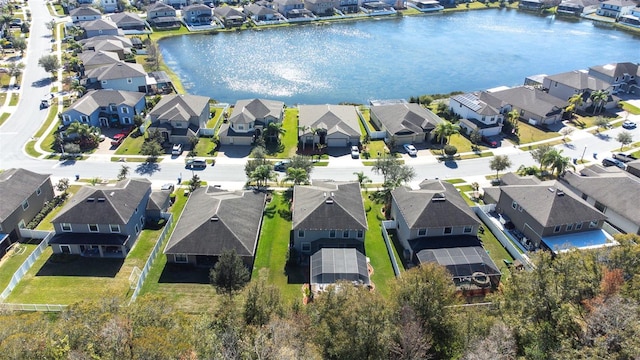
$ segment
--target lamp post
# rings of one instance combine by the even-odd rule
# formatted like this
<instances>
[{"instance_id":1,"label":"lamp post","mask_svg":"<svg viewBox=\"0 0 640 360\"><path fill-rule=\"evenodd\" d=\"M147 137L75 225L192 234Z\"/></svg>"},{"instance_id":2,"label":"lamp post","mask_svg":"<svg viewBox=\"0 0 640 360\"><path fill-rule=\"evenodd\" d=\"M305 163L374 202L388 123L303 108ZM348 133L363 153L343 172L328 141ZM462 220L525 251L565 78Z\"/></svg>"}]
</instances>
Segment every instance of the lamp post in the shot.
<instances>
[{"instance_id":1,"label":"lamp post","mask_svg":"<svg viewBox=\"0 0 640 360\"><path fill-rule=\"evenodd\" d=\"M585 146L583 151L581 159L581 164L583 161L583 159L587 149L587 147Z\"/></svg>"}]
</instances>

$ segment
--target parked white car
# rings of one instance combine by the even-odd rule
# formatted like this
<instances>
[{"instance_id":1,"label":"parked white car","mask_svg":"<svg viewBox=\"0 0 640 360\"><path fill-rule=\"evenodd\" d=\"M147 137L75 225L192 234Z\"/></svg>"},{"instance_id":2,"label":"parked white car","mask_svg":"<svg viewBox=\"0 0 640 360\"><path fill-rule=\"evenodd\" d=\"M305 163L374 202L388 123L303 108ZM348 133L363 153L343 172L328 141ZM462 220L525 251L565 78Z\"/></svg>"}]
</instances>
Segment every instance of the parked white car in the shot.
<instances>
[{"instance_id":1,"label":"parked white car","mask_svg":"<svg viewBox=\"0 0 640 360\"><path fill-rule=\"evenodd\" d=\"M408 155L413 156L417 156L417 150L414 145L410 144L404 144L403 146Z\"/></svg>"}]
</instances>

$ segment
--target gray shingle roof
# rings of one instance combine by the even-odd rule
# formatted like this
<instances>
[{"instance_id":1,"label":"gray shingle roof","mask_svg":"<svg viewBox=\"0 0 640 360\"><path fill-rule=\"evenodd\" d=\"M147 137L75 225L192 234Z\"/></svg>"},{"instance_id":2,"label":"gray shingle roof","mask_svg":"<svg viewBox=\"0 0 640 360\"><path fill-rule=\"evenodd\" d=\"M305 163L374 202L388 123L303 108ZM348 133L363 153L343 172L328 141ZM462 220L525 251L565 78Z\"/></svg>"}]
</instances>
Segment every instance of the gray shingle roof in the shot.
<instances>
[{"instance_id":1,"label":"gray shingle roof","mask_svg":"<svg viewBox=\"0 0 640 360\"><path fill-rule=\"evenodd\" d=\"M109 65L121 62L120 61L118 54L114 52L106 51L85 51L79 54L80 59L85 66Z\"/></svg>"},{"instance_id":2,"label":"gray shingle roof","mask_svg":"<svg viewBox=\"0 0 640 360\"><path fill-rule=\"evenodd\" d=\"M83 186L68 202L54 219L52 219L52 223L98 224L117 224L122 225L127 224L133 215L135 210L139 205L151 188L151 182L147 179L126 179L119 182L114 186Z\"/></svg>"},{"instance_id":3,"label":"gray shingle roof","mask_svg":"<svg viewBox=\"0 0 640 360\"><path fill-rule=\"evenodd\" d=\"M546 77L550 80L567 86L575 89L582 90L604 90L608 88L610 84L600 79L595 78L589 75L588 72L579 70L577 71L572 71L553 75Z\"/></svg>"},{"instance_id":4,"label":"gray shingle roof","mask_svg":"<svg viewBox=\"0 0 640 360\"><path fill-rule=\"evenodd\" d=\"M640 225L640 184L640 180L632 175L622 171L618 172L600 173L589 176L582 176L569 171L564 177L563 180L573 187L604 205L608 208Z\"/></svg>"},{"instance_id":5,"label":"gray shingle roof","mask_svg":"<svg viewBox=\"0 0 640 360\"><path fill-rule=\"evenodd\" d=\"M607 218L592 206L569 190L556 180L542 182L537 185L518 185L504 186L500 187L501 191L515 201L532 217L540 224L545 227L553 226L559 224L565 224L583 222L595 220L603 220Z\"/></svg>"},{"instance_id":6,"label":"gray shingle roof","mask_svg":"<svg viewBox=\"0 0 640 360\"><path fill-rule=\"evenodd\" d=\"M486 115L490 116L499 115L500 111L499 107L495 107L480 99L480 94L476 93L466 93L464 94L456 95L451 98L460 103L479 115Z\"/></svg>"},{"instance_id":7,"label":"gray shingle roof","mask_svg":"<svg viewBox=\"0 0 640 360\"><path fill-rule=\"evenodd\" d=\"M209 97L186 94L165 95L148 114L153 118L164 121L171 120L188 121L193 117L198 117L202 112L204 108L208 108L209 104Z\"/></svg>"},{"instance_id":8,"label":"gray shingle roof","mask_svg":"<svg viewBox=\"0 0 640 360\"><path fill-rule=\"evenodd\" d=\"M214 10L214 15L218 17L223 17L227 18L232 17L239 17L243 18L247 17L241 12L229 6L223 6L221 7L216 7Z\"/></svg>"},{"instance_id":9,"label":"gray shingle roof","mask_svg":"<svg viewBox=\"0 0 640 360\"><path fill-rule=\"evenodd\" d=\"M354 106L346 105L299 105L299 127L305 126L310 128L323 129L327 129L327 135L338 133L344 134L350 136L360 136L359 118ZM307 134L311 131L307 129Z\"/></svg>"},{"instance_id":10,"label":"gray shingle roof","mask_svg":"<svg viewBox=\"0 0 640 360\"><path fill-rule=\"evenodd\" d=\"M166 211L166 204L168 204L171 191L162 190L160 191L152 191L148 201L146 209L149 210L155 210Z\"/></svg>"},{"instance_id":11,"label":"gray shingle roof","mask_svg":"<svg viewBox=\"0 0 640 360\"><path fill-rule=\"evenodd\" d=\"M370 112L375 115L391 134L396 134L409 132L418 134L433 130L442 120L437 115L417 104L413 103L395 104L376 106L372 106Z\"/></svg>"},{"instance_id":12,"label":"gray shingle roof","mask_svg":"<svg viewBox=\"0 0 640 360\"><path fill-rule=\"evenodd\" d=\"M235 249L236 253L241 256L254 256L261 224L266 195L260 192L244 191L229 192L209 187L198 189L191 194L164 251L165 254L216 255L220 255L225 250Z\"/></svg>"},{"instance_id":13,"label":"gray shingle roof","mask_svg":"<svg viewBox=\"0 0 640 360\"><path fill-rule=\"evenodd\" d=\"M250 14L259 15L268 15L274 14L278 13L274 10L270 8L253 3L251 3L245 7L245 11L249 12Z\"/></svg>"},{"instance_id":14,"label":"gray shingle roof","mask_svg":"<svg viewBox=\"0 0 640 360\"><path fill-rule=\"evenodd\" d=\"M567 102L540 90L525 86L520 86L504 90L494 92L490 93L497 98L519 109L521 109L542 117L546 117L550 114L553 114L562 110L567 104Z\"/></svg>"},{"instance_id":15,"label":"gray shingle roof","mask_svg":"<svg viewBox=\"0 0 640 360\"><path fill-rule=\"evenodd\" d=\"M89 116L101 107L106 107L113 104L117 106L122 105L133 107L144 97L144 93L115 90L96 90L87 92L84 96L73 103L65 112L72 109Z\"/></svg>"},{"instance_id":16,"label":"gray shingle roof","mask_svg":"<svg viewBox=\"0 0 640 360\"><path fill-rule=\"evenodd\" d=\"M173 11L175 15L175 9L172 7L164 3L160 2L155 2L155 3L148 6L147 9L147 13L157 11Z\"/></svg>"},{"instance_id":17,"label":"gray shingle roof","mask_svg":"<svg viewBox=\"0 0 640 360\"><path fill-rule=\"evenodd\" d=\"M99 35L87 39L83 39L79 41L84 47L93 48L100 43L108 40L120 43L122 48L131 48L132 44L131 40L123 36L111 35Z\"/></svg>"},{"instance_id":18,"label":"gray shingle roof","mask_svg":"<svg viewBox=\"0 0 640 360\"><path fill-rule=\"evenodd\" d=\"M360 186L357 182L312 181L312 185L299 185L294 187L293 198L292 228L295 230L299 229L308 230L325 230L329 229L342 230L367 230L367 223Z\"/></svg>"},{"instance_id":19,"label":"gray shingle roof","mask_svg":"<svg viewBox=\"0 0 640 360\"><path fill-rule=\"evenodd\" d=\"M453 226L463 226L468 225L473 226L479 224L479 220L452 184L438 180L425 180L420 185L420 189L414 189L404 186L397 188L392 191L392 198L410 229L439 228Z\"/></svg>"},{"instance_id":20,"label":"gray shingle roof","mask_svg":"<svg viewBox=\"0 0 640 360\"><path fill-rule=\"evenodd\" d=\"M145 24L138 14L134 13L122 12L124 13L116 13L109 16L112 21L119 27L132 26L140 26L140 25L144 26Z\"/></svg>"},{"instance_id":21,"label":"gray shingle roof","mask_svg":"<svg viewBox=\"0 0 640 360\"><path fill-rule=\"evenodd\" d=\"M510 172L503 175L500 179L503 185L535 185L541 182L537 177L533 176L520 176L512 172Z\"/></svg>"},{"instance_id":22,"label":"gray shingle roof","mask_svg":"<svg viewBox=\"0 0 640 360\"><path fill-rule=\"evenodd\" d=\"M212 10L209 6L202 4L193 4L187 6L182 9L182 11L183 17L186 12L193 11L200 11L206 14L210 15L212 14Z\"/></svg>"},{"instance_id":23,"label":"gray shingle roof","mask_svg":"<svg viewBox=\"0 0 640 360\"><path fill-rule=\"evenodd\" d=\"M281 119L284 106L284 102L280 101L260 99L247 99L243 100L238 100L235 105L232 113L228 121L235 124L244 124L253 122L257 119L263 119L267 117L272 117L276 119Z\"/></svg>"},{"instance_id":24,"label":"gray shingle roof","mask_svg":"<svg viewBox=\"0 0 640 360\"><path fill-rule=\"evenodd\" d=\"M93 8L89 6L81 6L70 11L69 14L71 16L90 16L101 15L101 13L99 9Z\"/></svg>"},{"instance_id":25,"label":"gray shingle roof","mask_svg":"<svg viewBox=\"0 0 640 360\"><path fill-rule=\"evenodd\" d=\"M116 30L117 28L116 24L113 22L109 20L103 19L98 19L94 20L85 22L80 25L83 29L87 31L108 30Z\"/></svg>"},{"instance_id":26,"label":"gray shingle roof","mask_svg":"<svg viewBox=\"0 0 640 360\"><path fill-rule=\"evenodd\" d=\"M0 221L3 221L30 196L40 187L48 181L50 176L33 172L19 168L9 169L0 173L0 192L2 199L0 202Z\"/></svg>"},{"instance_id":27,"label":"gray shingle roof","mask_svg":"<svg viewBox=\"0 0 640 360\"><path fill-rule=\"evenodd\" d=\"M147 74L141 64L133 63L120 62L118 63L93 69L87 72L87 78L95 78L99 81L141 77L146 77Z\"/></svg>"},{"instance_id":28,"label":"gray shingle roof","mask_svg":"<svg viewBox=\"0 0 640 360\"><path fill-rule=\"evenodd\" d=\"M594 66L589 68L589 70L603 74L612 78L624 76L622 75L626 74L633 75L640 74L640 67L636 64L628 62L624 62L622 63L616 63ZM634 3L633 2L624 0L617 0L613 1L607 1L602 4L608 4L620 6L627 6Z\"/></svg>"}]
</instances>

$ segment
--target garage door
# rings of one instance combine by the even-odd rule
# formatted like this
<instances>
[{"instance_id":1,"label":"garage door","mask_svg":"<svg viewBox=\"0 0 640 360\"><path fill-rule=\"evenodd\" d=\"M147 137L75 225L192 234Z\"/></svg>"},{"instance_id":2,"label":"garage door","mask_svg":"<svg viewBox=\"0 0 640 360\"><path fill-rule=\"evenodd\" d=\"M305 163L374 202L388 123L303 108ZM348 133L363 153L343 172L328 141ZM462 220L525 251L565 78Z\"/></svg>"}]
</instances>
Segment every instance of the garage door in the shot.
<instances>
[{"instance_id":1,"label":"garage door","mask_svg":"<svg viewBox=\"0 0 640 360\"><path fill-rule=\"evenodd\" d=\"M339 138L335 139L336 138L329 138L331 139L327 139L327 146L330 147L346 147L347 145L347 139L343 138Z\"/></svg>"}]
</instances>

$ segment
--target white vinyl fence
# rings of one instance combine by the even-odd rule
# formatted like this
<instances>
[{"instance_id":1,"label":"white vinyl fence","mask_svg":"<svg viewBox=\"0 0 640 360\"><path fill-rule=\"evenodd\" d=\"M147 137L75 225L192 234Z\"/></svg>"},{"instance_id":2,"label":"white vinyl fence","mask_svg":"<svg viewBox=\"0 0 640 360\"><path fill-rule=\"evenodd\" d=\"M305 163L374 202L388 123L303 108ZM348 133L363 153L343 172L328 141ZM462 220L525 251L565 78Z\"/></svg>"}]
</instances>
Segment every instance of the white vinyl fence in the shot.
<instances>
[{"instance_id":1,"label":"white vinyl fence","mask_svg":"<svg viewBox=\"0 0 640 360\"><path fill-rule=\"evenodd\" d=\"M0 295L0 301L4 302L10 294L15 287L34 264L38 258L44 251L48 247L49 241L55 234L54 232L48 232L47 234L41 242L27 258L23 263L16 271L13 275L8 285Z\"/></svg>"}]
</instances>

